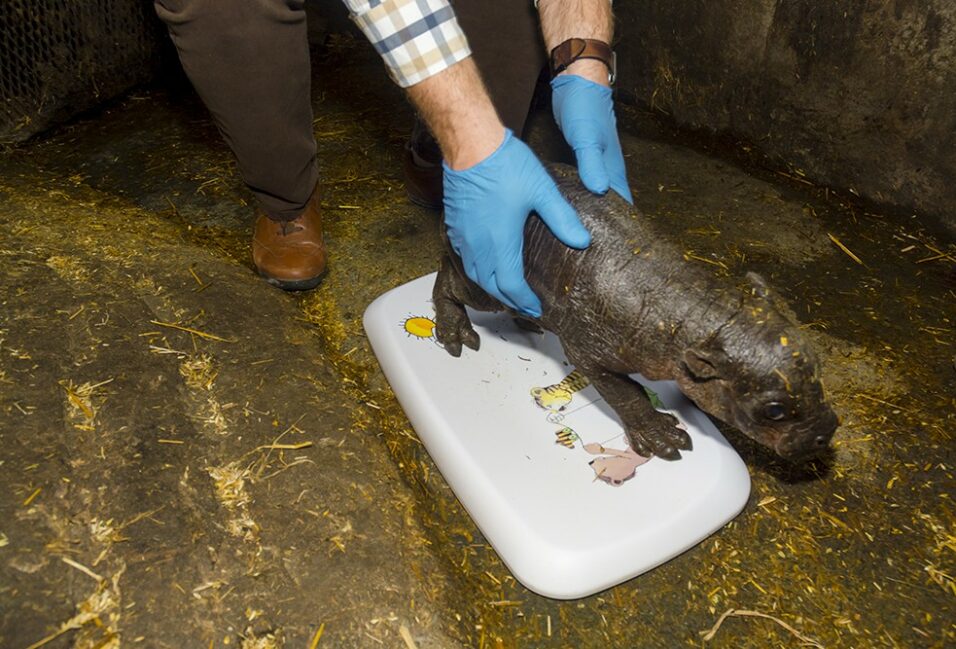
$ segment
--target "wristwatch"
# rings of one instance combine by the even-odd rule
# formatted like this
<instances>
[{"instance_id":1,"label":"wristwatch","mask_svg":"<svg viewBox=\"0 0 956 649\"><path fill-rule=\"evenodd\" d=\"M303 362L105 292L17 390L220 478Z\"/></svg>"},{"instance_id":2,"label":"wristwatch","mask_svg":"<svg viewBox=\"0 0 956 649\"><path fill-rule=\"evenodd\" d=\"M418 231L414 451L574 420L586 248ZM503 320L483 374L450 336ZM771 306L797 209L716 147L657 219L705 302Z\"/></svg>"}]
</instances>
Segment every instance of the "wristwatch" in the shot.
<instances>
[{"instance_id":1,"label":"wristwatch","mask_svg":"<svg viewBox=\"0 0 956 649\"><path fill-rule=\"evenodd\" d=\"M557 46L549 53L552 79L565 70L574 62L580 59L595 59L604 63L608 69L608 78L609 84L614 84L616 77L616 54L607 43L596 39L570 38Z\"/></svg>"}]
</instances>

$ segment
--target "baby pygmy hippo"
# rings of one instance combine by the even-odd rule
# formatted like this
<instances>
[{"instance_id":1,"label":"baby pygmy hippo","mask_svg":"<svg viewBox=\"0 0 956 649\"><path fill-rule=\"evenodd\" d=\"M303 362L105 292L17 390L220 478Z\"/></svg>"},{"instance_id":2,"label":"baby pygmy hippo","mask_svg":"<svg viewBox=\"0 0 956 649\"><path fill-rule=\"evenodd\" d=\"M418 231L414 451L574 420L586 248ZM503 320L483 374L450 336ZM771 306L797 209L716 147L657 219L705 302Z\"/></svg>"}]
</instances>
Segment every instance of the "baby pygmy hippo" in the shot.
<instances>
[{"instance_id":1,"label":"baby pygmy hippo","mask_svg":"<svg viewBox=\"0 0 956 649\"><path fill-rule=\"evenodd\" d=\"M536 215L529 218L525 230L525 260L527 281L542 301L542 315L534 323L557 334L571 363L586 376L621 419L633 448L638 454L676 460L692 443L673 416L655 410L645 393L627 374L639 373L651 380L673 380L697 406L790 460L803 460L827 448L839 421L825 400L816 358L779 298L759 276L751 272L742 283L719 279L683 257L683 250L615 193L597 197L584 188L572 166L556 165L549 168L559 187L577 211L592 236L592 246L582 251L563 246ZM477 351L480 343L463 305L483 311L501 311L507 308L468 279L446 239L447 252L433 290L437 339L452 356L460 356L462 344Z\"/></svg>"}]
</instances>

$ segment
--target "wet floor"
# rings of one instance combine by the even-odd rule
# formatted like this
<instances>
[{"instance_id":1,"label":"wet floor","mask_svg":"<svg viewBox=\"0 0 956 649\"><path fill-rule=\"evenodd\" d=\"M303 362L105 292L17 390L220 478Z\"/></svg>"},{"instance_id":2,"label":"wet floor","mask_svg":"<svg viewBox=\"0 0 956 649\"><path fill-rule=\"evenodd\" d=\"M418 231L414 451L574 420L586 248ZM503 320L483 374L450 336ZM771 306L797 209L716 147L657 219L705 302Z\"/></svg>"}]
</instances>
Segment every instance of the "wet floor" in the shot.
<instances>
[{"instance_id":1,"label":"wet floor","mask_svg":"<svg viewBox=\"0 0 956 649\"><path fill-rule=\"evenodd\" d=\"M148 90L0 158L0 305L0 645L12 647L678 647L795 647L808 640L826 647L945 647L956 643L956 526L953 433L956 416L956 246L946 230L918 218L882 212L804 182L798 170L776 173L750 170L737 155L675 137L632 109L621 109L625 148L637 206L664 226L689 259L721 275L759 271L785 296L823 359L825 383L842 421L831 458L799 472L782 465L739 434L723 429L750 467L754 493L737 520L692 550L639 578L581 601L561 602L539 597L517 584L458 504L415 436L384 380L361 330L361 313L375 295L437 267L436 215L410 205L404 198L399 155L412 115L365 45L334 40L316 61L315 111L331 272L319 290L288 296L258 281L248 264L250 197L203 110L188 95ZM543 128L530 138L543 147Z\"/></svg>"}]
</instances>

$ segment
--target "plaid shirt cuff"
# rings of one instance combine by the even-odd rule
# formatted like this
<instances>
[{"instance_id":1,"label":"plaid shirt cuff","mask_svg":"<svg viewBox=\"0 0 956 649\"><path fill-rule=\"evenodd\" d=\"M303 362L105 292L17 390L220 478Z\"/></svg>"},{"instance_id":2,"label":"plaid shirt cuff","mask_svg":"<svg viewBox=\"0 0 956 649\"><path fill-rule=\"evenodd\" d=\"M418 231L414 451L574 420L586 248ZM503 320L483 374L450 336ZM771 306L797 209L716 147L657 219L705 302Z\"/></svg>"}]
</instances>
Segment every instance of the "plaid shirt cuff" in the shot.
<instances>
[{"instance_id":1,"label":"plaid shirt cuff","mask_svg":"<svg viewBox=\"0 0 956 649\"><path fill-rule=\"evenodd\" d=\"M470 47L448 0L346 0L354 21L383 58L391 76L399 86L404 88L416 84L466 58L471 54Z\"/></svg>"}]
</instances>

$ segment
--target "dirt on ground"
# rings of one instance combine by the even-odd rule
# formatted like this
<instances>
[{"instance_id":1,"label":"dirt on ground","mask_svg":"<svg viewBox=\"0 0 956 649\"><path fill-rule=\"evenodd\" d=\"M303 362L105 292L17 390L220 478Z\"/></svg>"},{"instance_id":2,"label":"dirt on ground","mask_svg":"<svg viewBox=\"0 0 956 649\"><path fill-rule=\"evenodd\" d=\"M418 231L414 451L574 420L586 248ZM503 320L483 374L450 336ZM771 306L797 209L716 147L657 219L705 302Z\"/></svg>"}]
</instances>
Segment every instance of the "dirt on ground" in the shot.
<instances>
[{"instance_id":1,"label":"dirt on ground","mask_svg":"<svg viewBox=\"0 0 956 649\"><path fill-rule=\"evenodd\" d=\"M643 576L577 602L539 597L516 582L463 510L420 444L385 381L361 329L361 316L368 302L389 288L437 269L437 215L413 206L405 198L399 165L412 114L365 45L335 36L316 57L315 122L331 268L322 286L306 294L282 294L255 277L248 256L252 200L202 107L188 94L150 89L0 158L0 559L0 646L16 648L269 647L798 647L946 647L956 643L956 511L952 502L956 411L956 245L919 218L892 217L798 178L742 167L730 153L691 146L633 109L621 108L624 145L637 205L645 216L664 224L690 260L723 275L759 271L785 296L823 358L825 384L842 421L829 458L798 470L781 463L741 435L722 427L751 470L753 496L739 518L691 550ZM529 138L543 149L549 136L542 128Z\"/></svg>"}]
</instances>

